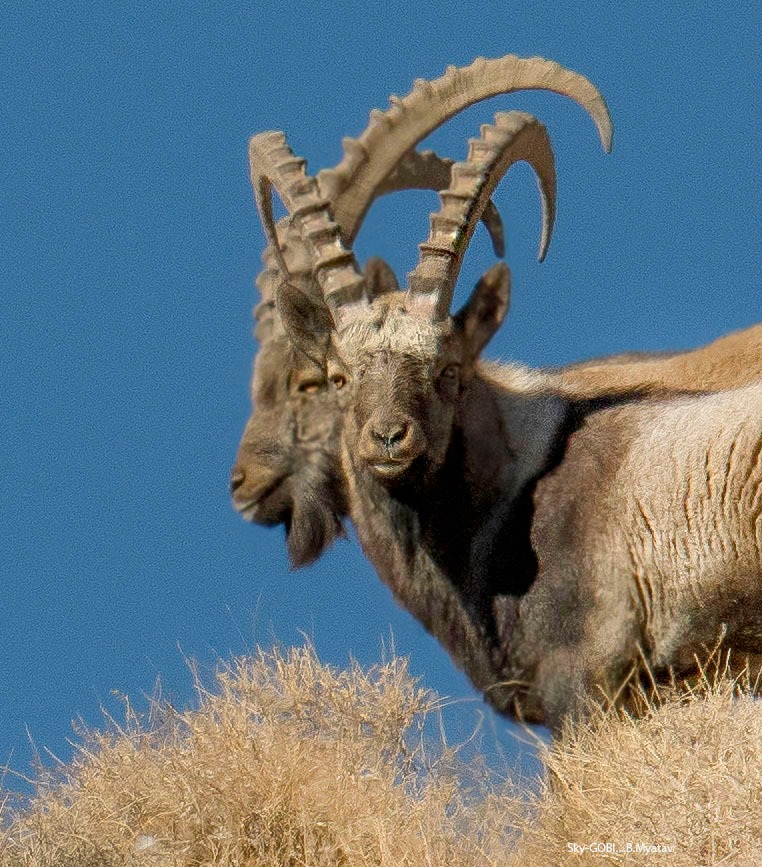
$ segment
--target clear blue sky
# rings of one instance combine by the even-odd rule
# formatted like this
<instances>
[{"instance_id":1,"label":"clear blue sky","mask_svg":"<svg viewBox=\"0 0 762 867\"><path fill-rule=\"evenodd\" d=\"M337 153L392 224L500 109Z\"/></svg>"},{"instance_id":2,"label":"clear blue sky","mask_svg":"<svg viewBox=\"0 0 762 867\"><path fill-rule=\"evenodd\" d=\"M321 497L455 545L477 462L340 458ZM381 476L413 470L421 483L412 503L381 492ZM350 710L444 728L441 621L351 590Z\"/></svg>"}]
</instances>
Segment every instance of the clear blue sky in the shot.
<instances>
[{"instance_id":1,"label":"clear blue sky","mask_svg":"<svg viewBox=\"0 0 762 867\"><path fill-rule=\"evenodd\" d=\"M620 350L689 347L762 319L759 167L762 162L762 13L752 4L587 2L581 3L96 3L6 3L0 34L3 82L0 237L2 255L0 544L0 759L25 772L30 754L27 736L66 759L72 718L98 725L100 704L114 709L114 691L139 697L161 675L166 693L184 706L193 699L184 653L209 671L217 659L275 639L290 645L308 633L326 662L375 661L391 638L427 685L455 698L474 695L437 645L395 604L353 542L341 543L311 569L289 572L280 531L247 526L228 505L227 478L248 409L248 380L253 349L250 314L263 242L247 178L246 141L253 132L281 127L314 170L340 160L340 137L361 132L371 108L408 91L415 77L437 77L447 64L468 64L476 55L542 54L590 76L609 101L616 129L613 155L602 154L592 123L576 105L548 93L502 98L469 110L431 140L443 154L462 157L466 139L498 109L524 108L546 121L557 152L560 218L546 263L535 262L540 217L535 185L527 168L515 168L496 196L507 226L514 283L513 311L488 353L541 366ZM402 274L413 265L435 199L417 192L379 203L358 241L359 258L382 254ZM477 236L461 277L461 296L493 260L485 240Z\"/></svg>"}]
</instances>

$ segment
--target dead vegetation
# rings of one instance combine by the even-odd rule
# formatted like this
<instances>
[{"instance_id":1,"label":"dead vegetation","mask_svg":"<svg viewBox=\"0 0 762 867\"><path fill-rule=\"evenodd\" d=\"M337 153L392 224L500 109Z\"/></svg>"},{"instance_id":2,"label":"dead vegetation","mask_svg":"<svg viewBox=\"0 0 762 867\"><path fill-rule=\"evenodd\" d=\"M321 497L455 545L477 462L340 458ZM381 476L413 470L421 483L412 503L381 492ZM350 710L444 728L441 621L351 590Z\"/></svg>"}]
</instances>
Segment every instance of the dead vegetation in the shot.
<instances>
[{"instance_id":1,"label":"dead vegetation","mask_svg":"<svg viewBox=\"0 0 762 867\"><path fill-rule=\"evenodd\" d=\"M5 802L0 843L1 867L81 867L226 865L310 867L420 865L557 865L561 864L746 865L762 863L762 708L741 685L724 677L706 678L692 690L649 700L640 719L611 714L566 734L543 754L548 772L539 795L518 792L511 782L487 771L485 761L433 739L423 723L442 703L412 680L403 661L338 671L320 663L311 648L259 653L224 666L212 691L199 686L197 708L179 713L157 698L143 720L127 704L124 724L111 720L104 731L86 733L71 764L36 770L35 795L24 803ZM672 851L619 853L628 846L670 847ZM571 845L596 849L574 854Z\"/></svg>"},{"instance_id":2,"label":"dead vegetation","mask_svg":"<svg viewBox=\"0 0 762 867\"><path fill-rule=\"evenodd\" d=\"M558 864L636 864L683 867L701 867L720 864L747 867L762 864L762 703L752 695L748 674L739 681L729 678L723 666L721 671L701 678L691 687L669 690L659 697L640 695L636 714L601 714L587 726L567 727L562 738L544 751L546 774L542 794L534 801L535 819L524 828L516 849L521 856L509 864L554 867Z\"/></svg>"}]
</instances>

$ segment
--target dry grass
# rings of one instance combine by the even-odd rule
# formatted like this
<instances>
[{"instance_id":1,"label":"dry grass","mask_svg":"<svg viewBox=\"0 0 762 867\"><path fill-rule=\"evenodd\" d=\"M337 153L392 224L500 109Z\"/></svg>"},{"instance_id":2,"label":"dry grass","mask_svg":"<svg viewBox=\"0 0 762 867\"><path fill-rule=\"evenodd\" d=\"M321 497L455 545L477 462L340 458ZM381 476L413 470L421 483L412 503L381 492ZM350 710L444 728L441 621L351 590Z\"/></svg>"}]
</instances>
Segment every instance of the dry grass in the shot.
<instances>
[{"instance_id":1,"label":"dry grass","mask_svg":"<svg viewBox=\"0 0 762 867\"><path fill-rule=\"evenodd\" d=\"M758 688L747 672L740 680L729 677L727 663L715 658L711 675L706 672L690 686L676 687L659 695L637 695L634 714L599 712L590 725L567 728L562 739L541 751L546 770L543 793L534 801L535 817L524 829L517 847L520 856L508 864L553 867L557 865L617 864L692 867L715 865L758 867L762 864L762 703L752 695ZM637 852L637 844L658 849ZM579 851L588 844L595 850Z\"/></svg>"},{"instance_id":2,"label":"dry grass","mask_svg":"<svg viewBox=\"0 0 762 867\"><path fill-rule=\"evenodd\" d=\"M265 653L235 662L220 673L213 693L199 687L199 708L181 714L155 703L151 720L143 726L128 708L126 725L118 729L112 721L109 733L89 733L71 765L40 773L32 802L8 816L4 839L0 833L0 865L33 867L111 867L115 865L315 865L471 865L491 863L482 855L477 803L474 807L455 751L441 748L430 755L421 728L437 699L417 686L401 659L364 671L358 665L341 672L320 664L311 648Z\"/></svg>"},{"instance_id":3,"label":"dry grass","mask_svg":"<svg viewBox=\"0 0 762 867\"><path fill-rule=\"evenodd\" d=\"M37 772L36 794L27 804L3 807L4 830L0 831L0 866L12 867L114 867L118 865L267 867L489 865L645 864L654 865L762 865L762 706L726 677L703 681L695 690L644 703L639 721L610 712L543 751L548 773L541 795L519 798L511 784L490 776L479 762L424 735L424 719L439 706L435 697L419 688L400 659L366 670L336 671L320 663L310 648L264 653L232 663L219 674L213 692L199 687L198 708L180 713L155 700L149 718L141 722L128 705L125 724L87 735L71 764ZM616 855L610 852L569 853L569 844L670 845L672 853Z\"/></svg>"}]
</instances>

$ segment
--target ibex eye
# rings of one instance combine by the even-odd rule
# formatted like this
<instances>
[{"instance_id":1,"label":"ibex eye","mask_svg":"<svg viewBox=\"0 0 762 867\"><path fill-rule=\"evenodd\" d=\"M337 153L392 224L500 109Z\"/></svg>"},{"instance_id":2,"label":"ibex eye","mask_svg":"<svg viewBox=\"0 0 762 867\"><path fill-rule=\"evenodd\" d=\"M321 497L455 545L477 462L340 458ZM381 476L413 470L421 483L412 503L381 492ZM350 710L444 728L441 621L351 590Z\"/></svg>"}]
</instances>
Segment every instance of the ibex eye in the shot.
<instances>
[{"instance_id":1,"label":"ibex eye","mask_svg":"<svg viewBox=\"0 0 762 867\"><path fill-rule=\"evenodd\" d=\"M337 389L343 388L346 383L346 378L340 374L336 374L331 379L333 386Z\"/></svg>"},{"instance_id":2,"label":"ibex eye","mask_svg":"<svg viewBox=\"0 0 762 867\"><path fill-rule=\"evenodd\" d=\"M321 390L322 382L315 380L306 380L298 384L298 392L306 394L316 394Z\"/></svg>"},{"instance_id":3,"label":"ibex eye","mask_svg":"<svg viewBox=\"0 0 762 867\"><path fill-rule=\"evenodd\" d=\"M458 365L449 365L443 369L440 375L442 379L449 380L455 380L458 376Z\"/></svg>"}]
</instances>

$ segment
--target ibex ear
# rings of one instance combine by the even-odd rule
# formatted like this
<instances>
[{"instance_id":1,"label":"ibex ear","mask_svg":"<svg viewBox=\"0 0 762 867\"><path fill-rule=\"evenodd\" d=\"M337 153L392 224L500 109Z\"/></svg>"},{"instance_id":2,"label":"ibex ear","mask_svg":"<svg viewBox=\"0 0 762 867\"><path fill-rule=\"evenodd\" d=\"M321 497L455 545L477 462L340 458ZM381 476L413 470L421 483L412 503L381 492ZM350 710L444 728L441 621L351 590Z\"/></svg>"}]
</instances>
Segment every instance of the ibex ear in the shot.
<instances>
[{"instance_id":1,"label":"ibex ear","mask_svg":"<svg viewBox=\"0 0 762 867\"><path fill-rule=\"evenodd\" d=\"M478 282L466 304L454 317L456 327L464 337L467 356L474 362L502 323L509 309L511 281L510 271L507 265L501 262L492 267Z\"/></svg>"},{"instance_id":2,"label":"ibex ear","mask_svg":"<svg viewBox=\"0 0 762 867\"><path fill-rule=\"evenodd\" d=\"M393 270L389 264L379 257L372 257L367 260L364 271L369 297L372 299L382 294L398 291L399 285Z\"/></svg>"},{"instance_id":3,"label":"ibex ear","mask_svg":"<svg viewBox=\"0 0 762 867\"><path fill-rule=\"evenodd\" d=\"M276 306L286 332L293 345L303 352L318 365L323 366L326 360L331 334L335 327L333 320L326 306L313 300L292 284L285 282L278 287L276 295Z\"/></svg>"}]
</instances>

